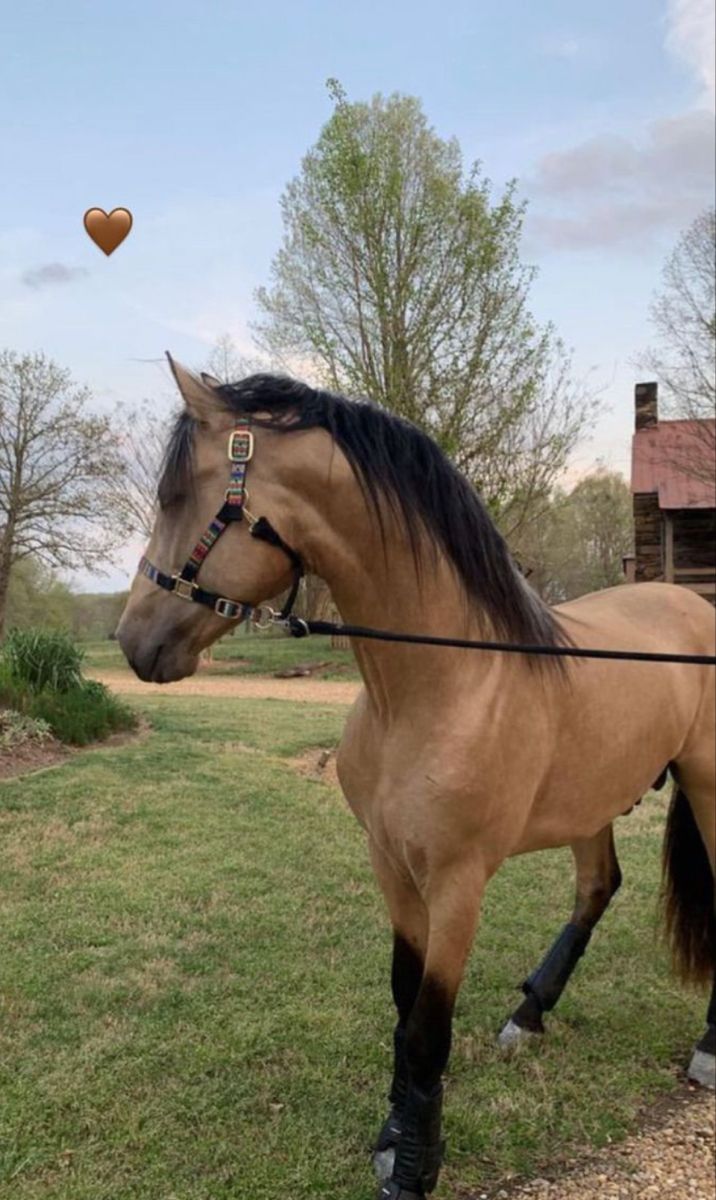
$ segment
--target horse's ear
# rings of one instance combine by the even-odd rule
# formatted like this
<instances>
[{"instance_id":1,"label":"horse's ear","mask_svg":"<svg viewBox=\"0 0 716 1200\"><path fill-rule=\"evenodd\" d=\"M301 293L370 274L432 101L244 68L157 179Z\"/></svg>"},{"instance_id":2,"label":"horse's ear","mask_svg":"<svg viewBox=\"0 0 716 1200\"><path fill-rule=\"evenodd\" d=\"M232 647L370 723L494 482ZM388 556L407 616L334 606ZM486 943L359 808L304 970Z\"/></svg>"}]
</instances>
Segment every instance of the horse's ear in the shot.
<instances>
[{"instance_id":1,"label":"horse's ear","mask_svg":"<svg viewBox=\"0 0 716 1200\"><path fill-rule=\"evenodd\" d=\"M206 372L201 372L201 378L202 382L212 389L220 388L223 386L220 380L214 376Z\"/></svg>"},{"instance_id":2,"label":"horse's ear","mask_svg":"<svg viewBox=\"0 0 716 1200\"><path fill-rule=\"evenodd\" d=\"M209 421L218 414L219 408L214 389L196 375L174 360L167 350L166 356L177 386L190 415L201 421Z\"/></svg>"}]
</instances>

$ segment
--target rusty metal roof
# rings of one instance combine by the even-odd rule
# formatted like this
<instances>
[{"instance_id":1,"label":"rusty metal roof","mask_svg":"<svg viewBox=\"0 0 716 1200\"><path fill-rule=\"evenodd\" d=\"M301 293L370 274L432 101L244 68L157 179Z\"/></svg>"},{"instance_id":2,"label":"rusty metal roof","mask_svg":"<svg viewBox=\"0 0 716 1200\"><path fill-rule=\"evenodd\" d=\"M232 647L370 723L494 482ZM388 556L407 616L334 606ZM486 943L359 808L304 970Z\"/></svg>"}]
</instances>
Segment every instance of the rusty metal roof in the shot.
<instances>
[{"instance_id":1,"label":"rusty metal roof","mask_svg":"<svg viewBox=\"0 0 716 1200\"><path fill-rule=\"evenodd\" d=\"M679 509L705 509L716 508L716 420L676 420L659 422L634 434L632 445L632 493L658 493L660 508L668 510Z\"/></svg>"}]
</instances>

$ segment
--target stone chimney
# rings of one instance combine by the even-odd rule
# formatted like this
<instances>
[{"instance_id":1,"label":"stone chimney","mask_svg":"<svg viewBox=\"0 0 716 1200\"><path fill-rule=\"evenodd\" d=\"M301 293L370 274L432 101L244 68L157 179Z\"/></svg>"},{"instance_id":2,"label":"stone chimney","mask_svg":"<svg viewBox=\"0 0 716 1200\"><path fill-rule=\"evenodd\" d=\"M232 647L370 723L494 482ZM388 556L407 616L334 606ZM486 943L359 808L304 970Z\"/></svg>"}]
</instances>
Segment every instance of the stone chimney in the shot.
<instances>
[{"instance_id":1,"label":"stone chimney","mask_svg":"<svg viewBox=\"0 0 716 1200\"><path fill-rule=\"evenodd\" d=\"M655 381L635 384L635 431L656 427L658 420L658 385Z\"/></svg>"}]
</instances>

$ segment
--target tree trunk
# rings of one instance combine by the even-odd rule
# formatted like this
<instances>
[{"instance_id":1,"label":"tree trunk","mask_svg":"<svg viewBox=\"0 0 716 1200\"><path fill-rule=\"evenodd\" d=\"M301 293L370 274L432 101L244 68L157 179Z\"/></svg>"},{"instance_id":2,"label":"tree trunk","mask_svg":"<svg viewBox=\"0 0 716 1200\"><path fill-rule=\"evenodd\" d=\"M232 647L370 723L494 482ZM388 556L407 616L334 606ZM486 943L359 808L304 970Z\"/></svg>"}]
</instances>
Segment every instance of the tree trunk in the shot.
<instances>
[{"instance_id":1,"label":"tree trunk","mask_svg":"<svg viewBox=\"0 0 716 1200\"><path fill-rule=\"evenodd\" d=\"M0 641L2 641L4 631L10 571L10 558L9 547L0 544Z\"/></svg>"}]
</instances>

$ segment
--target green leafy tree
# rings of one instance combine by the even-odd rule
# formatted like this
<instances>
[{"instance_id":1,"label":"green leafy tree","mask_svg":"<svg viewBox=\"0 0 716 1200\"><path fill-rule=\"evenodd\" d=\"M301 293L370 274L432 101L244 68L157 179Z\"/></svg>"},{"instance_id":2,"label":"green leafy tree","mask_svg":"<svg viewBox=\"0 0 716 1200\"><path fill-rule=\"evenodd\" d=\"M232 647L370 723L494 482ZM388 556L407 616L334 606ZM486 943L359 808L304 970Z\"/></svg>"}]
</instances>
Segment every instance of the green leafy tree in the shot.
<instances>
[{"instance_id":1,"label":"green leafy tree","mask_svg":"<svg viewBox=\"0 0 716 1200\"><path fill-rule=\"evenodd\" d=\"M3 631L11 570L29 557L52 570L97 569L113 556L122 524L108 500L108 483L122 474L123 468L110 418L88 413L89 391L76 385L66 371L40 353L19 355L7 350L0 354L0 636Z\"/></svg>"},{"instance_id":2,"label":"green leafy tree","mask_svg":"<svg viewBox=\"0 0 716 1200\"><path fill-rule=\"evenodd\" d=\"M514 548L533 585L550 603L557 603L624 582L623 559L633 548L632 499L630 489L620 474L600 468L584 478L568 493L560 489L554 491L540 521L524 529Z\"/></svg>"},{"instance_id":3,"label":"green leafy tree","mask_svg":"<svg viewBox=\"0 0 716 1200\"><path fill-rule=\"evenodd\" d=\"M441 140L429 126L417 98L376 96L370 103L349 103L338 83L329 82L335 110L282 198L284 240L272 266L272 285L256 294L263 315L255 330L260 347L289 368L315 374L320 382L353 395L365 395L426 429L476 484L497 514L509 508L515 528L536 513L535 500L546 495L589 420L589 408L583 391L571 383L568 356L551 328L538 328L528 309L528 294L535 272L519 260L523 210L511 185L495 202L478 164L465 174L458 142Z\"/></svg>"},{"instance_id":4,"label":"green leafy tree","mask_svg":"<svg viewBox=\"0 0 716 1200\"><path fill-rule=\"evenodd\" d=\"M75 636L81 640L107 639L113 636L126 603L128 592L108 593L78 593L73 598L71 621L71 628Z\"/></svg>"},{"instance_id":5,"label":"green leafy tree","mask_svg":"<svg viewBox=\"0 0 716 1200\"><path fill-rule=\"evenodd\" d=\"M72 628L75 598L70 587L40 562L28 557L16 563L11 572L6 607L6 624L8 628L24 629L42 627L57 629L68 629Z\"/></svg>"}]
</instances>

